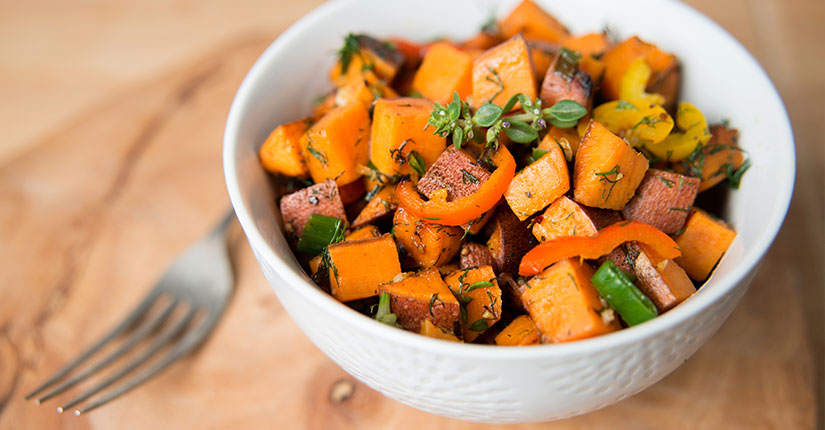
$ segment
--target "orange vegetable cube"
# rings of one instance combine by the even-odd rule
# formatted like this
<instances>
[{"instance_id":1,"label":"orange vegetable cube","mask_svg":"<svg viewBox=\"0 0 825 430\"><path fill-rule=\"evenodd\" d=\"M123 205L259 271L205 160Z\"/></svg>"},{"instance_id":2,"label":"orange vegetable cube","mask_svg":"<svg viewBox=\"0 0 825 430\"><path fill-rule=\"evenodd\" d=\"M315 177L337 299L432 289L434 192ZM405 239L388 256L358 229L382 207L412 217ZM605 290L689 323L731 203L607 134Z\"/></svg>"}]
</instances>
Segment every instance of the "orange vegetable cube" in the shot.
<instances>
[{"instance_id":1,"label":"orange vegetable cube","mask_svg":"<svg viewBox=\"0 0 825 430\"><path fill-rule=\"evenodd\" d=\"M328 251L330 260L329 275L332 295L341 302L346 302L374 296L378 294L379 285L389 282L401 272L397 249L394 241L391 235L387 234L380 237L361 240L340 242L329 246ZM365 261L369 261L369 270L365 270Z\"/></svg>"},{"instance_id":2,"label":"orange vegetable cube","mask_svg":"<svg viewBox=\"0 0 825 430\"><path fill-rule=\"evenodd\" d=\"M409 164L408 155L412 150L420 154L427 166L432 165L446 147L446 139L433 133L431 126L425 130L431 112L433 108L433 102L426 99L411 98L385 99L377 100L373 114L372 135L372 141L370 145L370 159L377 169L386 175L411 174L415 172Z\"/></svg>"},{"instance_id":3,"label":"orange vegetable cube","mask_svg":"<svg viewBox=\"0 0 825 430\"><path fill-rule=\"evenodd\" d=\"M574 128L569 128L564 129L552 125L546 136L542 140L536 148L547 151L556 146L561 147L562 150L567 161L572 161L577 151L580 144L581 138Z\"/></svg>"},{"instance_id":4,"label":"orange vegetable cube","mask_svg":"<svg viewBox=\"0 0 825 430\"><path fill-rule=\"evenodd\" d=\"M706 280L717 263L722 257L736 236L735 232L722 221L713 218L710 214L694 207L690 212L682 233L675 238L676 242L681 250L682 255L674 260L687 272L691 278L697 281L702 281Z\"/></svg>"},{"instance_id":5,"label":"orange vegetable cube","mask_svg":"<svg viewBox=\"0 0 825 430\"><path fill-rule=\"evenodd\" d=\"M456 342L461 342L454 334L445 332L434 324L428 318L422 321L420 327L419 334L437 339L438 339Z\"/></svg>"},{"instance_id":6,"label":"orange vegetable cube","mask_svg":"<svg viewBox=\"0 0 825 430\"><path fill-rule=\"evenodd\" d=\"M633 271L637 278L636 285L656 306L659 312L664 312L672 308L692 295L696 290L693 283L683 269L672 260L664 260L656 265L646 252L642 251L638 255L633 263L634 267Z\"/></svg>"},{"instance_id":7,"label":"orange vegetable cube","mask_svg":"<svg viewBox=\"0 0 825 430\"><path fill-rule=\"evenodd\" d=\"M495 337L495 341L496 345L505 346L523 346L539 344L539 337L537 329L533 321L529 315L521 315L515 319Z\"/></svg>"},{"instance_id":8,"label":"orange vegetable cube","mask_svg":"<svg viewBox=\"0 0 825 430\"><path fill-rule=\"evenodd\" d=\"M356 201L360 199L366 192L364 181L360 178L348 184L339 186L339 193L343 204L347 205Z\"/></svg>"},{"instance_id":9,"label":"orange vegetable cube","mask_svg":"<svg viewBox=\"0 0 825 430\"><path fill-rule=\"evenodd\" d=\"M570 178L566 160L561 148L556 145L549 145L546 153L534 162L527 166L515 175L504 195L505 199L515 215L522 221L545 207L566 193L570 188Z\"/></svg>"},{"instance_id":10,"label":"orange vegetable cube","mask_svg":"<svg viewBox=\"0 0 825 430\"><path fill-rule=\"evenodd\" d=\"M731 166L734 171L740 168L744 161L745 157L737 142L738 130L726 128L722 125L715 125L710 127L711 138L701 151L701 156L696 158L702 162L695 161L691 163L687 160L673 165L674 170L681 173L700 177L701 181L698 190L700 192L710 188L726 179L727 166Z\"/></svg>"},{"instance_id":11,"label":"orange vegetable cube","mask_svg":"<svg viewBox=\"0 0 825 430\"><path fill-rule=\"evenodd\" d=\"M474 61L473 68L473 103L477 107L490 101L502 107L514 94L521 93L533 100L537 97L537 83L534 72L527 43L521 35L516 35L503 43L488 50ZM520 107L518 102L513 109Z\"/></svg>"},{"instance_id":12,"label":"orange vegetable cube","mask_svg":"<svg viewBox=\"0 0 825 430\"><path fill-rule=\"evenodd\" d=\"M502 34L506 39L520 33L525 37L529 39L537 39L554 43L559 43L569 37L569 33L565 26L559 22L556 18L546 12L539 6L531 0L523 0L504 20L499 23L499 27Z\"/></svg>"},{"instance_id":13,"label":"orange vegetable cube","mask_svg":"<svg viewBox=\"0 0 825 430\"><path fill-rule=\"evenodd\" d=\"M576 51L582 55L583 59L589 57L597 57L603 54L609 49L611 44L610 41L604 33L590 33L579 36L567 38L561 43L565 48Z\"/></svg>"},{"instance_id":14,"label":"orange vegetable cube","mask_svg":"<svg viewBox=\"0 0 825 430\"><path fill-rule=\"evenodd\" d=\"M594 84L599 84L603 78L605 67L604 63L601 61L592 57L584 57L579 63L579 70L586 72L590 76L591 80Z\"/></svg>"},{"instance_id":15,"label":"orange vegetable cube","mask_svg":"<svg viewBox=\"0 0 825 430\"><path fill-rule=\"evenodd\" d=\"M335 97L335 103L339 106L344 106L353 103L362 103L365 107L369 109L376 98L382 97L391 98L398 97L397 92L390 87L383 83L383 81L370 82L364 78L361 74L349 74L344 84L337 91Z\"/></svg>"},{"instance_id":16,"label":"orange vegetable cube","mask_svg":"<svg viewBox=\"0 0 825 430\"><path fill-rule=\"evenodd\" d=\"M418 332L423 321L429 320L440 329L451 332L459 321L459 304L442 279L438 269L431 269L413 275L407 276L400 280L380 286L380 291L389 293L391 311L396 314L398 323L407 330Z\"/></svg>"},{"instance_id":17,"label":"orange vegetable cube","mask_svg":"<svg viewBox=\"0 0 825 430\"><path fill-rule=\"evenodd\" d=\"M635 59L642 56L651 68L652 73L648 84L654 82L662 73L672 69L678 64L675 56L664 52L655 45L645 42L635 36L613 47L605 53L601 60L605 65L605 70L601 88L607 100L616 100L619 96L619 87L623 77L628 68Z\"/></svg>"},{"instance_id":18,"label":"orange vegetable cube","mask_svg":"<svg viewBox=\"0 0 825 430\"><path fill-rule=\"evenodd\" d=\"M618 330L620 326L616 318L609 319L601 317L604 307L598 293L593 286L590 280L595 271L587 264L576 259L567 259L556 263L528 281L528 287L522 290L522 299L545 342L550 343L565 342L597 336Z\"/></svg>"},{"instance_id":19,"label":"orange vegetable cube","mask_svg":"<svg viewBox=\"0 0 825 430\"><path fill-rule=\"evenodd\" d=\"M370 238L380 237L381 235L380 230L376 226L372 225L364 225L345 236L345 241L353 241L365 239Z\"/></svg>"},{"instance_id":20,"label":"orange vegetable cube","mask_svg":"<svg viewBox=\"0 0 825 430\"><path fill-rule=\"evenodd\" d=\"M528 44L531 54L531 59L533 63L535 76L540 79L544 77L547 71L558 55L558 45L536 40L529 40Z\"/></svg>"},{"instance_id":21,"label":"orange vegetable cube","mask_svg":"<svg viewBox=\"0 0 825 430\"><path fill-rule=\"evenodd\" d=\"M393 235L406 253L418 267L427 268L440 266L452 260L460 248L463 231L460 227L432 224L416 217L402 207L396 211L393 221Z\"/></svg>"},{"instance_id":22,"label":"orange vegetable cube","mask_svg":"<svg viewBox=\"0 0 825 430\"><path fill-rule=\"evenodd\" d=\"M572 236L581 236L585 237L595 235L598 230L621 220L621 216L617 212L583 206L566 196L562 196L552 203L541 216L537 217L532 229L533 234L541 243L561 237Z\"/></svg>"},{"instance_id":23,"label":"orange vegetable cube","mask_svg":"<svg viewBox=\"0 0 825 430\"><path fill-rule=\"evenodd\" d=\"M338 86L342 86L351 75L361 75L371 83L381 80L388 82L392 81L404 62L404 55L392 46L382 41L366 35L354 35L359 50L351 55L347 70L343 70L341 60L337 61L335 65L330 71L330 80Z\"/></svg>"},{"instance_id":24,"label":"orange vegetable cube","mask_svg":"<svg viewBox=\"0 0 825 430\"><path fill-rule=\"evenodd\" d=\"M367 164L369 157L370 118L366 109L360 102L333 109L314 125L301 140L302 150L312 178L317 183L322 182L327 179L332 179L339 185L348 184L360 178L361 174L357 171L357 166Z\"/></svg>"},{"instance_id":25,"label":"orange vegetable cube","mask_svg":"<svg viewBox=\"0 0 825 430\"><path fill-rule=\"evenodd\" d=\"M630 146L622 139L612 133L599 123L591 120L588 128L581 141L575 160L573 178L575 200L587 206L609 209L622 209L632 197L641 182L648 167L648 159Z\"/></svg>"},{"instance_id":26,"label":"orange vegetable cube","mask_svg":"<svg viewBox=\"0 0 825 430\"><path fill-rule=\"evenodd\" d=\"M467 53L446 42L439 42L430 46L413 80L413 89L418 91L426 98L442 103L448 102L457 91L462 99L466 99L472 92L472 71L473 57Z\"/></svg>"},{"instance_id":27,"label":"orange vegetable cube","mask_svg":"<svg viewBox=\"0 0 825 430\"><path fill-rule=\"evenodd\" d=\"M295 177L305 177L308 173L307 165L303 157L299 141L302 135L304 135L311 124L308 118L277 126L270 134L260 148L259 154L263 167L270 172Z\"/></svg>"},{"instance_id":28,"label":"orange vegetable cube","mask_svg":"<svg viewBox=\"0 0 825 430\"><path fill-rule=\"evenodd\" d=\"M385 185L378 191L361 211L353 222L351 226L356 227L379 220L390 214L398 208L398 199L396 195L395 186L391 185Z\"/></svg>"},{"instance_id":29,"label":"orange vegetable cube","mask_svg":"<svg viewBox=\"0 0 825 430\"><path fill-rule=\"evenodd\" d=\"M466 321L462 321L463 339L467 342L471 342L499 320L501 316L501 291L492 268L488 266L482 266L477 268L458 270L446 276L444 280L454 295L465 302L466 312ZM492 285L478 287L478 282L485 282ZM468 291L471 287L475 288Z\"/></svg>"}]
</instances>

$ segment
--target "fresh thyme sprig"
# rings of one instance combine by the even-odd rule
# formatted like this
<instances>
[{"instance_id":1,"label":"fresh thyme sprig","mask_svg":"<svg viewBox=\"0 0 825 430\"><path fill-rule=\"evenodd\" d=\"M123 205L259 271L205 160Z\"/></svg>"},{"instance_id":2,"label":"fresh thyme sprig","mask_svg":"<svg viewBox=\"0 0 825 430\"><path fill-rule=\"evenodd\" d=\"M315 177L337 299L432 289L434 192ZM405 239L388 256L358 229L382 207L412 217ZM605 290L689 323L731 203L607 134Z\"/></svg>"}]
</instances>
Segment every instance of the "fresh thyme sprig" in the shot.
<instances>
[{"instance_id":1,"label":"fresh thyme sprig","mask_svg":"<svg viewBox=\"0 0 825 430\"><path fill-rule=\"evenodd\" d=\"M469 104L461 99L456 91L451 102L446 107L436 102L427 124L434 127L434 133L443 137L451 137L454 147L458 149L469 139L474 139L481 144L482 128L487 128L484 140L489 147L497 147L500 134L504 132L510 140L520 143L529 143L535 141L539 136L538 132L547 127L548 123L561 128L569 128L575 126L580 118L587 114L586 108L572 100L563 100L548 108L542 108L541 99L532 100L519 92L511 97L503 107L490 103L483 104L474 113L470 112ZM514 107L519 102L524 112L510 115L504 115Z\"/></svg>"}]
</instances>

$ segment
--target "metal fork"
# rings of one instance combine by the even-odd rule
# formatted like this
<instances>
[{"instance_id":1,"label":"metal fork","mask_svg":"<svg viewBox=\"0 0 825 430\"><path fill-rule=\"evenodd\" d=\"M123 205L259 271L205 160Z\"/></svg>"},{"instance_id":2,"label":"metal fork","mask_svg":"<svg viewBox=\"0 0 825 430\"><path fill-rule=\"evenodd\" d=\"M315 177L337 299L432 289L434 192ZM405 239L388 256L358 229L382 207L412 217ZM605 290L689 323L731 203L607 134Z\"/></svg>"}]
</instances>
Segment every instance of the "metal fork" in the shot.
<instances>
[{"instance_id":1,"label":"metal fork","mask_svg":"<svg viewBox=\"0 0 825 430\"><path fill-rule=\"evenodd\" d=\"M113 329L26 396L28 400L61 381L97 352L117 338L128 335L119 347L35 400L39 404L59 394L101 370L128 352L135 351L137 355L103 380L57 409L60 414L107 388L131 372L148 363L132 378L75 411L76 416L94 409L122 395L150 378L201 343L215 326L227 304L234 288L234 277L226 243L226 232L234 217L234 212L229 211L208 236L193 244L176 259L145 299ZM148 344L141 348L134 347L142 342ZM160 308L158 312L150 312L154 308ZM168 320L174 315L182 315Z\"/></svg>"}]
</instances>

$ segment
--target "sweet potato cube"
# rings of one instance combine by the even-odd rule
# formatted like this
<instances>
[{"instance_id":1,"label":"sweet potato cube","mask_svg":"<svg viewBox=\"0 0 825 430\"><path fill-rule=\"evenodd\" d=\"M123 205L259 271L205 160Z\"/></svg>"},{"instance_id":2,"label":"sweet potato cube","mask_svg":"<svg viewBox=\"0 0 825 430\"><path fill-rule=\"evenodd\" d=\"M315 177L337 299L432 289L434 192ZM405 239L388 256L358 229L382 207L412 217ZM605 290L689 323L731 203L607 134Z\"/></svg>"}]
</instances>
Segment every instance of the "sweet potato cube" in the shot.
<instances>
[{"instance_id":1,"label":"sweet potato cube","mask_svg":"<svg viewBox=\"0 0 825 430\"><path fill-rule=\"evenodd\" d=\"M393 234L405 253L412 259L416 266L424 268L438 267L452 260L460 248L463 230L458 227L432 224L416 217L402 207L395 212L393 223Z\"/></svg>"},{"instance_id":2,"label":"sweet potato cube","mask_svg":"<svg viewBox=\"0 0 825 430\"><path fill-rule=\"evenodd\" d=\"M432 323L431 319L424 319L420 325L419 334L429 337L437 339L450 341L457 342L461 342L454 334L446 332Z\"/></svg>"},{"instance_id":3,"label":"sweet potato cube","mask_svg":"<svg viewBox=\"0 0 825 430\"><path fill-rule=\"evenodd\" d=\"M463 339L467 342L472 342L482 333L499 321L501 314L501 291L492 268L488 266L483 266L476 268L459 270L447 276L443 279L454 295L464 302L466 309L466 320L462 321ZM478 287L478 282L490 282L491 286Z\"/></svg>"},{"instance_id":4,"label":"sweet potato cube","mask_svg":"<svg viewBox=\"0 0 825 430\"><path fill-rule=\"evenodd\" d=\"M431 199L440 190L446 190L448 202L475 193L486 180L490 178L490 173L463 150L450 147L440 155L417 184L418 191Z\"/></svg>"},{"instance_id":5,"label":"sweet potato cube","mask_svg":"<svg viewBox=\"0 0 825 430\"><path fill-rule=\"evenodd\" d=\"M503 43L488 50L474 61L472 77L473 83L473 101L476 107L486 103L491 102L503 107L510 98L520 92L533 101L536 97L536 80L527 43L521 35L516 35ZM518 108L520 104L516 103L514 109Z\"/></svg>"},{"instance_id":6,"label":"sweet potato cube","mask_svg":"<svg viewBox=\"0 0 825 430\"><path fill-rule=\"evenodd\" d=\"M344 205L348 205L360 199L366 193L365 184L361 177L353 182L339 186L339 192L342 201Z\"/></svg>"},{"instance_id":7,"label":"sweet potato cube","mask_svg":"<svg viewBox=\"0 0 825 430\"><path fill-rule=\"evenodd\" d=\"M576 68L574 72L560 66L561 57L557 56L547 69L543 79L540 91L540 95L543 105L549 107L554 105L561 100L573 100L586 107L589 107L594 85L590 76L585 72Z\"/></svg>"},{"instance_id":8,"label":"sweet potato cube","mask_svg":"<svg viewBox=\"0 0 825 430\"><path fill-rule=\"evenodd\" d=\"M595 271L587 264L576 259L567 259L554 264L528 281L528 287L522 291L522 299L538 329L544 343L559 343L592 337L612 332L621 328L616 318L607 321L602 317L603 303L590 280Z\"/></svg>"},{"instance_id":9,"label":"sweet potato cube","mask_svg":"<svg viewBox=\"0 0 825 430\"><path fill-rule=\"evenodd\" d=\"M418 332L424 320L430 320L437 327L448 332L453 332L459 321L459 303L442 279L437 269L431 269L406 277L399 281L379 286L380 291L389 293L391 311L396 314L398 323L407 330ZM363 271L363 260L361 264Z\"/></svg>"},{"instance_id":10,"label":"sweet potato cube","mask_svg":"<svg viewBox=\"0 0 825 430\"><path fill-rule=\"evenodd\" d=\"M361 74L348 74L345 82L337 91L335 95L335 102L337 106L343 106L354 103L361 103L369 110L376 98L384 97L389 98L399 97L397 92L385 84L381 81L377 81L371 82Z\"/></svg>"},{"instance_id":11,"label":"sweet potato cube","mask_svg":"<svg viewBox=\"0 0 825 430\"><path fill-rule=\"evenodd\" d=\"M355 241L345 241L330 245L328 251L330 260L329 275L332 295L341 302L346 302L371 297L378 294L379 286L390 281L401 272L397 249L394 241L391 235L386 234L377 238L371 238ZM365 262L369 262L369 270L365 270Z\"/></svg>"},{"instance_id":12,"label":"sweet potato cube","mask_svg":"<svg viewBox=\"0 0 825 430\"><path fill-rule=\"evenodd\" d=\"M446 148L446 139L433 133L432 127L425 130L431 112L433 108L433 103L427 99L411 98L382 99L376 102L373 118L370 151L370 160L379 171L387 175L410 174L414 172L408 161L410 151L415 151L421 155L427 166L431 166Z\"/></svg>"},{"instance_id":13,"label":"sweet potato cube","mask_svg":"<svg viewBox=\"0 0 825 430\"><path fill-rule=\"evenodd\" d=\"M391 185L384 185L369 201L365 207L361 210L352 224L353 227L357 227L377 221L389 215L398 208L398 199L396 195L395 186Z\"/></svg>"},{"instance_id":14,"label":"sweet potato cube","mask_svg":"<svg viewBox=\"0 0 825 430\"><path fill-rule=\"evenodd\" d=\"M460 268L465 269L486 266L491 266L495 264L492 256L487 246L482 244L468 242L462 245L459 255L460 259Z\"/></svg>"},{"instance_id":15,"label":"sweet potato cube","mask_svg":"<svg viewBox=\"0 0 825 430\"><path fill-rule=\"evenodd\" d=\"M551 144L546 153L534 162L527 166L515 175L504 195L505 199L515 215L522 221L544 208L567 192L570 188L570 175L565 157L560 146Z\"/></svg>"},{"instance_id":16,"label":"sweet potato cube","mask_svg":"<svg viewBox=\"0 0 825 430\"><path fill-rule=\"evenodd\" d=\"M346 71L342 67L340 59L330 71L330 80L338 86L342 86L348 77L354 74L359 75L374 74L374 78L369 80L382 80L389 83L393 79L405 61L405 56L390 44L366 35L353 35L358 51L352 54Z\"/></svg>"},{"instance_id":17,"label":"sweet potato cube","mask_svg":"<svg viewBox=\"0 0 825 430\"><path fill-rule=\"evenodd\" d=\"M699 179L686 176L676 173L655 169L649 169L646 173L634 196L622 210L624 219L643 222L651 225L668 234L674 234L682 228L698 192Z\"/></svg>"},{"instance_id":18,"label":"sweet potato cube","mask_svg":"<svg viewBox=\"0 0 825 430\"><path fill-rule=\"evenodd\" d=\"M590 78L594 85L598 86L602 80L604 74L605 66L603 62L593 57L584 57L579 63L579 69L584 72L588 74Z\"/></svg>"},{"instance_id":19,"label":"sweet potato cube","mask_svg":"<svg viewBox=\"0 0 825 430\"><path fill-rule=\"evenodd\" d=\"M589 57L598 57L604 54L610 47L611 43L606 34L602 33L590 33L579 36L567 38L561 43L565 48L576 51L582 55L583 59Z\"/></svg>"},{"instance_id":20,"label":"sweet potato cube","mask_svg":"<svg viewBox=\"0 0 825 430\"><path fill-rule=\"evenodd\" d=\"M307 165L303 157L299 141L302 135L305 134L311 124L307 118L281 125L273 130L259 149L259 154L263 167L270 172L295 177L305 177L308 173Z\"/></svg>"},{"instance_id":21,"label":"sweet potato cube","mask_svg":"<svg viewBox=\"0 0 825 430\"><path fill-rule=\"evenodd\" d=\"M515 319L495 337L495 344L502 346L526 346L539 344L539 335L536 327L529 315L521 315Z\"/></svg>"},{"instance_id":22,"label":"sweet potato cube","mask_svg":"<svg viewBox=\"0 0 825 430\"><path fill-rule=\"evenodd\" d=\"M710 188L727 178L727 173L728 166L734 171L740 168L744 161L744 155L737 142L738 130L728 128L722 125L715 125L710 127L711 138L701 151L700 155L693 161L684 161L673 166L675 171L702 178L698 190L700 192Z\"/></svg>"},{"instance_id":23,"label":"sweet potato cube","mask_svg":"<svg viewBox=\"0 0 825 430\"><path fill-rule=\"evenodd\" d=\"M664 52L654 45L643 41L634 36L608 50L601 59L605 65L605 71L601 86L602 92L608 100L616 100L619 96L619 86L624 75L631 63L637 58L642 56L651 68L652 74L648 84L648 89L652 82L656 82L663 73L673 70L679 64L675 56Z\"/></svg>"},{"instance_id":24,"label":"sweet potato cube","mask_svg":"<svg viewBox=\"0 0 825 430\"><path fill-rule=\"evenodd\" d=\"M516 215L505 205L498 208L492 221L493 225L492 233L488 239L487 244L494 261L494 267L497 273L517 273L521 259L532 246L531 241L531 235L527 221L520 221Z\"/></svg>"},{"instance_id":25,"label":"sweet potato cube","mask_svg":"<svg viewBox=\"0 0 825 430\"><path fill-rule=\"evenodd\" d=\"M656 306L660 313L669 310L689 297L696 291L692 282L684 270L672 260L665 260L656 266L644 252L640 252L634 262L635 274L637 278L636 284L639 288Z\"/></svg>"},{"instance_id":26,"label":"sweet potato cube","mask_svg":"<svg viewBox=\"0 0 825 430\"><path fill-rule=\"evenodd\" d=\"M357 166L367 164L369 156L370 119L366 108L359 102L333 109L314 125L310 129L305 137L301 141L303 153L313 180L317 183L331 178L339 185L348 184L360 178L361 174L357 171Z\"/></svg>"},{"instance_id":27,"label":"sweet potato cube","mask_svg":"<svg viewBox=\"0 0 825 430\"><path fill-rule=\"evenodd\" d=\"M642 249L637 241L631 241L622 244L615 248L608 254L599 258L598 261L601 264L608 260L612 261L618 267L629 274L635 274L635 261L642 251Z\"/></svg>"},{"instance_id":28,"label":"sweet potato cube","mask_svg":"<svg viewBox=\"0 0 825 430\"><path fill-rule=\"evenodd\" d=\"M569 33L566 27L531 0L523 0L506 18L499 23L499 27L503 36L507 38L511 37L520 33L525 37L529 39L537 39L549 42L557 43L561 42L569 37Z\"/></svg>"},{"instance_id":29,"label":"sweet potato cube","mask_svg":"<svg viewBox=\"0 0 825 430\"><path fill-rule=\"evenodd\" d=\"M582 138L575 160L573 178L575 200L587 206L620 210L632 197L641 182L648 167L648 160L620 138L612 133L599 123L591 120L587 130Z\"/></svg>"},{"instance_id":30,"label":"sweet potato cube","mask_svg":"<svg viewBox=\"0 0 825 430\"><path fill-rule=\"evenodd\" d=\"M562 150L567 161L572 161L576 154L580 145L581 139L576 130L572 128L563 129L555 126L551 126L544 138L540 142L536 149L547 151L554 146L561 147Z\"/></svg>"},{"instance_id":31,"label":"sweet potato cube","mask_svg":"<svg viewBox=\"0 0 825 430\"><path fill-rule=\"evenodd\" d=\"M454 92L458 92L463 101L472 93L472 73L473 57L467 53L446 42L438 42L430 46L413 80L413 89L419 91L425 98L441 103L449 102Z\"/></svg>"},{"instance_id":32,"label":"sweet potato cube","mask_svg":"<svg viewBox=\"0 0 825 430\"><path fill-rule=\"evenodd\" d=\"M539 79L542 79L551 65L555 60L559 53L559 47L557 44L536 40L528 40L527 42L530 49L531 57L534 69L534 76Z\"/></svg>"},{"instance_id":33,"label":"sweet potato cube","mask_svg":"<svg viewBox=\"0 0 825 430\"><path fill-rule=\"evenodd\" d=\"M375 238L381 236L380 230L376 226L372 225L365 225L356 229L347 235L345 237L345 241L353 241L371 238Z\"/></svg>"},{"instance_id":34,"label":"sweet potato cube","mask_svg":"<svg viewBox=\"0 0 825 430\"><path fill-rule=\"evenodd\" d=\"M306 224L312 214L317 214L346 220L346 214L336 185L331 179L323 182L297 191L282 197L280 203L280 209L286 231L292 233L297 237L301 235Z\"/></svg>"},{"instance_id":35,"label":"sweet potato cube","mask_svg":"<svg viewBox=\"0 0 825 430\"><path fill-rule=\"evenodd\" d=\"M722 257L736 236L735 232L722 221L714 218L707 213L694 207L690 213L684 228L684 232L674 239L681 250L682 255L674 260L683 268L692 279L700 282L706 280L717 263Z\"/></svg>"},{"instance_id":36,"label":"sweet potato cube","mask_svg":"<svg viewBox=\"0 0 825 430\"><path fill-rule=\"evenodd\" d=\"M598 230L614 223L622 220L621 216L615 211L587 207L580 204L566 196L562 196L552 203L541 216L536 218L532 231L535 238L541 242L568 236L591 236L596 234Z\"/></svg>"}]
</instances>

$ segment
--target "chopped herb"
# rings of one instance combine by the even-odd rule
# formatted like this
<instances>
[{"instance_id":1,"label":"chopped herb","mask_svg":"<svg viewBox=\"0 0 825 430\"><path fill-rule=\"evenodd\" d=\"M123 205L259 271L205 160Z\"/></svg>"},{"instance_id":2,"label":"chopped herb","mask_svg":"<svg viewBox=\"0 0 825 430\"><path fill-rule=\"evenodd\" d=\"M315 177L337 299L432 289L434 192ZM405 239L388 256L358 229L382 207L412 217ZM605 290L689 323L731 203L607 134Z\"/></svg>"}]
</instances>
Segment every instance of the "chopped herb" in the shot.
<instances>
[{"instance_id":1,"label":"chopped herb","mask_svg":"<svg viewBox=\"0 0 825 430\"><path fill-rule=\"evenodd\" d=\"M429 300L429 314L434 317L435 317L433 311L433 307L437 302L441 303L443 308L444 302L440 299L438 297L439 293L436 293L431 296L430 302Z\"/></svg>"},{"instance_id":2,"label":"chopped herb","mask_svg":"<svg viewBox=\"0 0 825 430\"><path fill-rule=\"evenodd\" d=\"M748 157L738 169L734 170L732 165L728 165L726 172L727 177L729 186L734 189L738 189L740 186L742 177L747 170L751 167L751 161Z\"/></svg>"},{"instance_id":3,"label":"chopped herb","mask_svg":"<svg viewBox=\"0 0 825 430\"><path fill-rule=\"evenodd\" d=\"M690 208L682 208L672 207L668 209L671 211L672 211L689 212Z\"/></svg>"},{"instance_id":4,"label":"chopped herb","mask_svg":"<svg viewBox=\"0 0 825 430\"><path fill-rule=\"evenodd\" d=\"M490 279L489 281L479 281L472 284L466 288L466 289L462 292L467 293L474 290L480 288L491 287L494 285L493 284Z\"/></svg>"},{"instance_id":5,"label":"chopped herb","mask_svg":"<svg viewBox=\"0 0 825 430\"><path fill-rule=\"evenodd\" d=\"M616 111L635 111L639 109L636 106L631 103L627 102L623 100L619 100L616 107Z\"/></svg>"},{"instance_id":6,"label":"chopped herb","mask_svg":"<svg viewBox=\"0 0 825 430\"><path fill-rule=\"evenodd\" d=\"M684 233L685 232L685 228L683 228L681 229L675 233L674 232L674 236L678 236Z\"/></svg>"},{"instance_id":7,"label":"chopped herb","mask_svg":"<svg viewBox=\"0 0 825 430\"><path fill-rule=\"evenodd\" d=\"M609 189L607 191L606 196L604 191L602 192L602 196L604 200L608 200L615 186L623 177L619 169L619 165L615 165L613 168L608 171L604 172L599 172L595 173L596 176L600 176L600 181L605 182L611 184ZM613 179L608 177L614 175L615 175Z\"/></svg>"},{"instance_id":8,"label":"chopped herb","mask_svg":"<svg viewBox=\"0 0 825 430\"><path fill-rule=\"evenodd\" d=\"M386 292L382 292L379 297L379 301L378 305L374 319L386 324L397 327L401 327L397 322L397 318L395 314L391 313L390 302L390 295Z\"/></svg>"},{"instance_id":9,"label":"chopped herb","mask_svg":"<svg viewBox=\"0 0 825 430\"><path fill-rule=\"evenodd\" d=\"M390 153L394 161L398 164L403 165L407 159L404 154L403 151L407 144L412 141L414 143L411 139L406 139L400 144L398 148L390 150Z\"/></svg>"},{"instance_id":10,"label":"chopped herb","mask_svg":"<svg viewBox=\"0 0 825 430\"><path fill-rule=\"evenodd\" d=\"M345 37L343 46L339 49L338 54L341 65L341 72L342 74L346 73L352 60L355 55L360 55L360 48L357 37L357 36L351 33Z\"/></svg>"},{"instance_id":11,"label":"chopped herb","mask_svg":"<svg viewBox=\"0 0 825 430\"><path fill-rule=\"evenodd\" d=\"M462 175L462 182L465 184L470 183L474 184L478 184L480 181L479 179L464 169L461 169Z\"/></svg>"},{"instance_id":12,"label":"chopped herb","mask_svg":"<svg viewBox=\"0 0 825 430\"><path fill-rule=\"evenodd\" d=\"M407 156L408 162L410 166L419 176L423 176L426 172L426 163L421 154L415 151L411 151Z\"/></svg>"},{"instance_id":13,"label":"chopped herb","mask_svg":"<svg viewBox=\"0 0 825 430\"><path fill-rule=\"evenodd\" d=\"M308 136L308 142L307 149L310 154L320 162L325 165L327 164L328 160L327 156L313 147L314 142L312 138Z\"/></svg>"},{"instance_id":14,"label":"chopped herb","mask_svg":"<svg viewBox=\"0 0 825 430\"><path fill-rule=\"evenodd\" d=\"M470 324L468 328L473 331L484 331L488 329L488 324L487 320L482 318Z\"/></svg>"},{"instance_id":15,"label":"chopped herb","mask_svg":"<svg viewBox=\"0 0 825 430\"><path fill-rule=\"evenodd\" d=\"M491 97L485 103L490 103L500 94L504 91L504 84L499 74L494 68L488 67L488 71L492 74L495 79L491 78L490 75L486 76L486 80L495 84L499 87L498 91Z\"/></svg>"},{"instance_id":16,"label":"chopped herb","mask_svg":"<svg viewBox=\"0 0 825 430\"><path fill-rule=\"evenodd\" d=\"M675 182L675 181L665 178L660 175L656 174L657 175L653 175L658 178L663 182L664 182L667 187L672 189Z\"/></svg>"},{"instance_id":17,"label":"chopped herb","mask_svg":"<svg viewBox=\"0 0 825 430\"><path fill-rule=\"evenodd\" d=\"M365 201L369 201L373 199L378 193L382 187L380 184L376 184L365 196Z\"/></svg>"}]
</instances>

